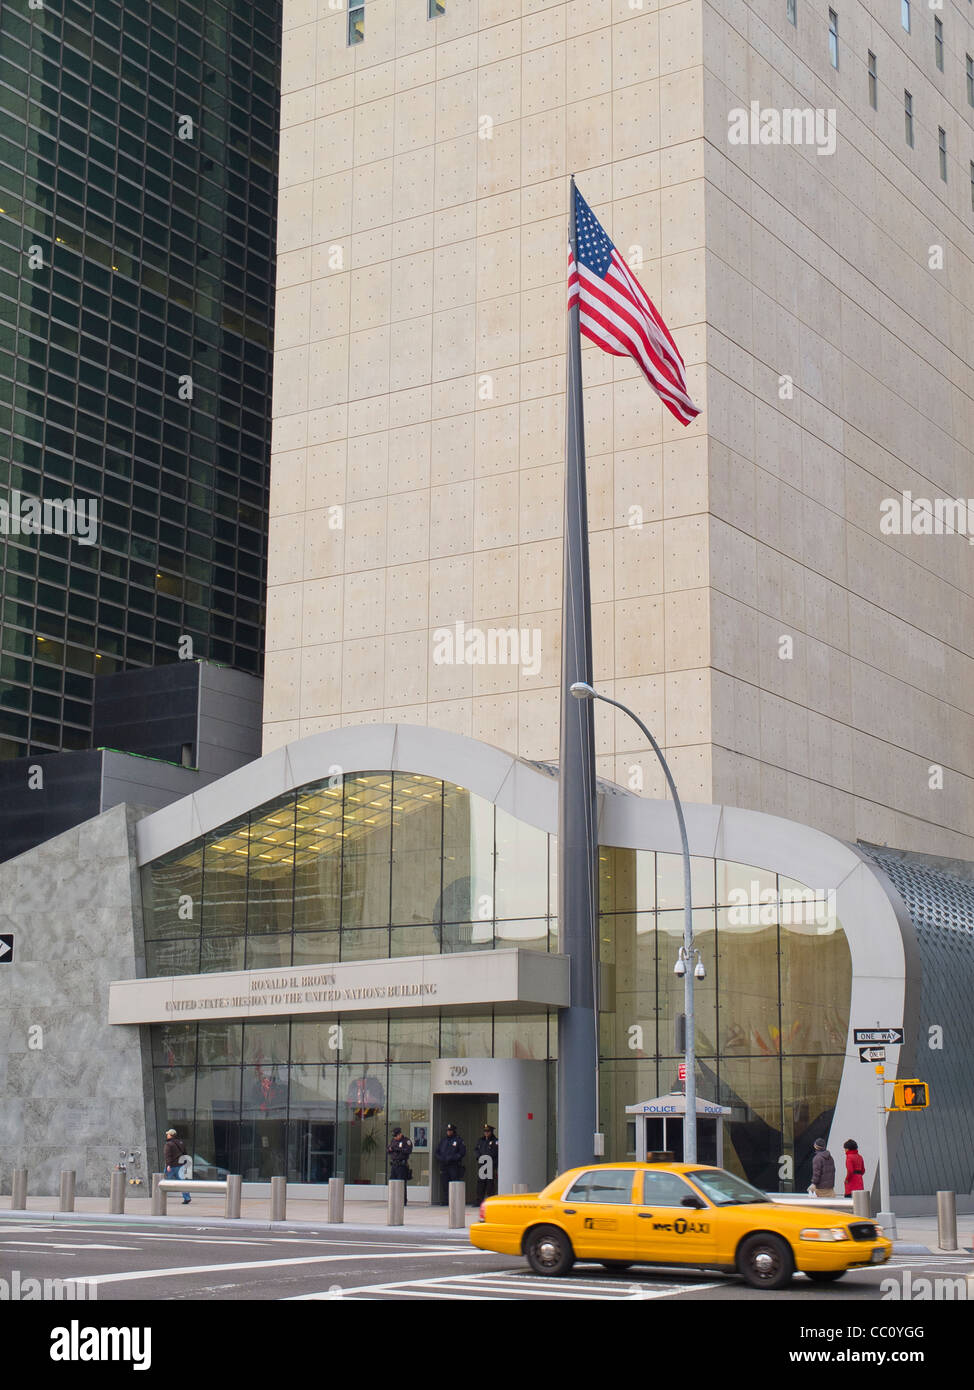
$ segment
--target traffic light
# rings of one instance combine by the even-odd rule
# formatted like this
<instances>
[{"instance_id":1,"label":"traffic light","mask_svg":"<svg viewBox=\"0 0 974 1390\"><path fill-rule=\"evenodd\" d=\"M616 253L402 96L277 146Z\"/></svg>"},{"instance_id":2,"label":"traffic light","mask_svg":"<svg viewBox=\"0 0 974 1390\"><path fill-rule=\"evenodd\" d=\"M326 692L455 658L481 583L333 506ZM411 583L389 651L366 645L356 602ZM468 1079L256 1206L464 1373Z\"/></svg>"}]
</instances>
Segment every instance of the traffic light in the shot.
<instances>
[{"instance_id":1,"label":"traffic light","mask_svg":"<svg viewBox=\"0 0 974 1390\"><path fill-rule=\"evenodd\" d=\"M911 1110L927 1108L929 1104L929 1088L927 1084L915 1079L897 1080L894 1084L893 1104L892 1109L897 1110Z\"/></svg>"}]
</instances>

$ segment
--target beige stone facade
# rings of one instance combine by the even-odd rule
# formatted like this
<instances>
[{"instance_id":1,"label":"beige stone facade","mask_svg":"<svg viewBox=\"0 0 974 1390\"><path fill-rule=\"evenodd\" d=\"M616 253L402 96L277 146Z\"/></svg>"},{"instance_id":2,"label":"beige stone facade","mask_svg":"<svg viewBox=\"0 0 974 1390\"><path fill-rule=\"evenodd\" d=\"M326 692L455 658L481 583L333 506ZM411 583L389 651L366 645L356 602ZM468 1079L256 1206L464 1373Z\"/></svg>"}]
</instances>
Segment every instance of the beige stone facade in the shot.
<instances>
[{"instance_id":1,"label":"beige stone facade","mask_svg":"<svg viewBox=\"0 0 974 1390\"><path fill-rule=\"evenodd\" d=\"M285 0L278 267L264 748L350 722L413 722L457 730L526 757L554 759L558 745L567 199L569 173L638 274L678 341L701 416L686 430L669 417L633 365L584 346L596 685L636 709L662 741L684 796L788 815L836 834L944 854L974 855L974 553L965 536L881 534L884 497L974 497L972 119L964 67L974 36L967 14L913 7L912 34L901 30L897 5L840 3L838 71L829 64L828 5L797 0L797 26L787 21L786 2L446 0L445 13L428 20L425 0L365 0L365 41L348 45L348 15L322 0ZM731 144L729 111L759 107L835 109L836 147ZM600 774L655 796L663 782L635 727L602 705L596 710ZM523 633L520 661L442 661L459 623L483 635ZM933 15L945 20L945 72L935 66ZM915 146L904 141L904 89L914 100ZM870 106L868 52L877 54L877 107ZM939 176L938 127L945 130L948 181Z\"/></svg>"}]
</instances>

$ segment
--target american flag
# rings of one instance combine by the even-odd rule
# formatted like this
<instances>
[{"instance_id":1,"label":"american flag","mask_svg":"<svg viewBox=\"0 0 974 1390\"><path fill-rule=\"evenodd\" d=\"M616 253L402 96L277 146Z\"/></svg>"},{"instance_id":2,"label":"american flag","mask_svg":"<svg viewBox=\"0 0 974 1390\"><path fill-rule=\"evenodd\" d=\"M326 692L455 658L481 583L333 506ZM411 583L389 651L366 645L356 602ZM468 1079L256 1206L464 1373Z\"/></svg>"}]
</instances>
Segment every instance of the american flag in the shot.
<instances>
[{"instance_id":1,"label":"american flag","mask_svg":"<svg viewBox=\"0 0 974 1390\"><path fill-rule=\"evenodd\" d=\"M615 355L633 357L655 391L676 419L686 426L701 412L688 395L684 362L661 316L574 185L578 265L569 246L569 309L578 301L580 331L604 350Z\"/></svg>"}]
</instances>

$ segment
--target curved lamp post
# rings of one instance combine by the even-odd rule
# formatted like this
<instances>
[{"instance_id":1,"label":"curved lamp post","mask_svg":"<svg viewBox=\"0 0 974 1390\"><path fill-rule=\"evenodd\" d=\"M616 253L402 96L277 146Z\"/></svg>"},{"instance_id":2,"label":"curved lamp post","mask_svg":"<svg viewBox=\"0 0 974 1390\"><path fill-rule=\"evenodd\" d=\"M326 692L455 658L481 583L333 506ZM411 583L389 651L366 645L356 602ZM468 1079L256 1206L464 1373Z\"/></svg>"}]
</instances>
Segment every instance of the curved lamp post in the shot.
<instances>
[{"instance_id":1,"label":"curved lamp post","mask_svg":"<svg viewBox=\"0 0 974 1390\"><path fill-rule=\"evenodd\" d=\"M682 805L671 773L661 749L651 732L632 710L619 702L601 694L586 682L576 682L569 687L574 698L600 700L619 709L633 720L648 740L660 763L675 805L682 844L684 883L684 941L679 952L675 973L684 978L685 1000L685 1024L686 1114L684 1122L684 1163L697 1163L697 1135L695 1059L694 980L705 978L704 968L694 944L691 897L691 871L688 841ZM691 964L696 956L696 965Z\"/></svg>"}]
</instances>

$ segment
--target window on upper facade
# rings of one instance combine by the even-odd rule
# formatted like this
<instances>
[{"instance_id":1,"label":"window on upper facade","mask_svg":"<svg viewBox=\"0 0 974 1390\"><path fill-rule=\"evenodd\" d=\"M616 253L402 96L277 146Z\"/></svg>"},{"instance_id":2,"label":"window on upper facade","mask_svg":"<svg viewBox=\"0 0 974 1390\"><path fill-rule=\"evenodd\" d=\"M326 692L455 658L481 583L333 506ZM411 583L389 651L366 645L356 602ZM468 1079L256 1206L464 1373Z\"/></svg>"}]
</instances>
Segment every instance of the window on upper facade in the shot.
<instances>
[{"instance_id":1,"label":"window on upper facade","mask_svg":"<svg viewBox=\"0 0 974 1390\"><path fill-rule=\"evenodd\" d=\"M838 40L838 16L836 11L829 9L829 49L830 61L833 68L838 69L839 63Z\"/></svg>"},{"instance_id":2,"label":"window on upper facade","mask_svg":"<svg viewBox=\"0 0 974 1390\"><path fill-rule=\"evenodd\" d=\"M869 103L873 109L878 109L878 87L877 64L876 55L869 50L868 55L867 69L868 73L868 85Z\"/></svg>"}]
</instances>

